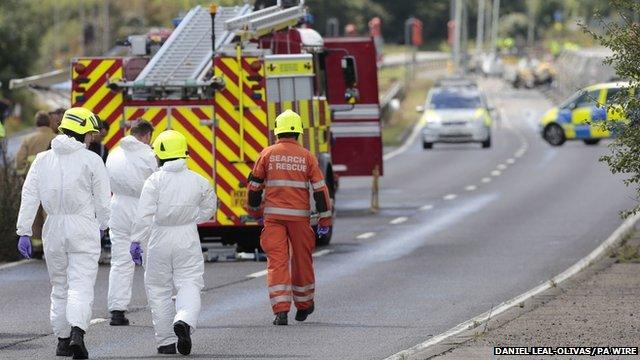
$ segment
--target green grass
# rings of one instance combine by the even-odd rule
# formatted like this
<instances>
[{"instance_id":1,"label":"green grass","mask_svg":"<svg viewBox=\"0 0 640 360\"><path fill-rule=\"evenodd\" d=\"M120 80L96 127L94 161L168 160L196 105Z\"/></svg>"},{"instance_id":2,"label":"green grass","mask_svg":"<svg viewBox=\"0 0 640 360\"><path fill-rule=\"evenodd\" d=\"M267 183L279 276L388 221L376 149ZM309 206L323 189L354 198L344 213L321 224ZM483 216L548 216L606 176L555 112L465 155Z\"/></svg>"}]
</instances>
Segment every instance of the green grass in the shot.
<instances>
[{"instance_id":1,"label":"green grass","mask_svg":"<svg viewBox=\"0 0 640 360\"><path fill-rule=\"evenodd\" d=\"M403 53L407 51L407 47L404 45L399 44L385 43L382 51L384 55L394 54Z\"/></svg>"},{"instance_id":2,"label":"green grass","mask_svg":"<svg viewBox=\"0 0 640 360\"><path fill-rule=\"evenodd\" d=\"M392 67L386 67L378 70L378 80L379 92L381 96L388 91L392 84L396 81L404 81L405 71L405 67L401 66L396 66Z\"/></svg>"},{"instance_id":3,"label":"green grass","mask_svg":"<svg viewBox=\"0 0 640 360\"><path fill-rule=\"evenodd\" d=\"M415 111L416 106L424 104L427 92L432 85L432 81L424 79L417 79L409 85L405 92L406 95L400 106L400 109L393 114L387 123L383 125L382 137L384 146L397 146L401 144L405 136L419 119L421 115Z\"/></svg>"}]
</instances>

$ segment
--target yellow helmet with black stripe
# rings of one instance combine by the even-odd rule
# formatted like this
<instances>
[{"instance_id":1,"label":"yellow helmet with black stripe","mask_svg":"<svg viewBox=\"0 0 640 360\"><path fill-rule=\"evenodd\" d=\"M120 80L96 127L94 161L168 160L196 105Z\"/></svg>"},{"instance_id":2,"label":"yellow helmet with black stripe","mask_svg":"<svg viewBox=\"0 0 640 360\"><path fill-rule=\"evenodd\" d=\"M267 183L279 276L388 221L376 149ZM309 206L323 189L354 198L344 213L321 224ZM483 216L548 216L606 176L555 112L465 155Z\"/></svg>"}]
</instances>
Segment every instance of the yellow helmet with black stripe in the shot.
<instances>
[{"instance_id":1,"label":"yellow helmet with black stripe","mask_svg":"<svg viewBox=\"0 0 640 360\"><path fill-rule=\"evenodd\" d=\"M99 124L99 117L86 108L80 107L74 107L65 111L58 129L60 131L65 129L82 135L91 132L98 132Z\"/></svg>"}]
</instances>

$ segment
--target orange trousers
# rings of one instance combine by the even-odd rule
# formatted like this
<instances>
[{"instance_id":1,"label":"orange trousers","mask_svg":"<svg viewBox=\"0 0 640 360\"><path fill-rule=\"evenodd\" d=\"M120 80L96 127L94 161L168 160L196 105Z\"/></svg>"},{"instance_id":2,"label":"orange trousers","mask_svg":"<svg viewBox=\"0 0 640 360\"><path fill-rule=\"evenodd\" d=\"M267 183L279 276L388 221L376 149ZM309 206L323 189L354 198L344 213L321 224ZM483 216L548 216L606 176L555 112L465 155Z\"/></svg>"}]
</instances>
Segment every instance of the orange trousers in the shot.
<instances>
[{"instance_id":1,"label":"orange trousers","mask_svg":"<svg viewBox=\"0 0 640 360\"><path fill-rule=\"evenodd\" d=\"M280 312L286 312L290 310L292 299L298 310L310 308L314 303L315 280L312 253L315 247L315 235L308 221L293 221L265 219L260 241L261 246L267 255L267 267L268 273L267 278L270 301L274 314Z\"/></svg>"}]
</instances>

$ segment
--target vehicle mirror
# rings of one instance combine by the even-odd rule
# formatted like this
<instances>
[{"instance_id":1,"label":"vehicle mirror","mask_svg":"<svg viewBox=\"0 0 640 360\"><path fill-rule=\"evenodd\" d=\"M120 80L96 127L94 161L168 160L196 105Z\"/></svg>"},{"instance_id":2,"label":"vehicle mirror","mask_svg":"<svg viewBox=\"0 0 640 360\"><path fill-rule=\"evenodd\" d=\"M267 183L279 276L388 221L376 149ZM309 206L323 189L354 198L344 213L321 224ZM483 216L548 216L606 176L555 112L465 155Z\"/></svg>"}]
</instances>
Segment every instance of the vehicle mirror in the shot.
<instances>
[{"instance_id":1,"label":"vehicle mirror","mask_svg":"<svg viewBox=\"0 0 640 360\"><path fill-rule=\"evenodd\" d=\"M421 113L423 113L425 111L425 107L420 105L416 106L416 112Z\"/></svg>"},{"instance_id":2,"label":"vehicle mirror","mask_svg":"<svg viewBox=\"0 0 640 360\"><path fill-rule=\"evenodd\" d=\"M356 87L357 81L357 75L355 59L353 56L346 56L341 59L341 66L343 77L344 82L346 88L352 88Z\"/></svg>"},{"instance_id":3,"label":"vehicle mirror","mask_svg":"<svg viewBox=\"0 0 640 360\"><path fill-rule=\"evenodd\" d=\"M571 103L568 105L568 109L571 110L575 109L576 107L576 103Z\"/></svg>"}]
</instances>

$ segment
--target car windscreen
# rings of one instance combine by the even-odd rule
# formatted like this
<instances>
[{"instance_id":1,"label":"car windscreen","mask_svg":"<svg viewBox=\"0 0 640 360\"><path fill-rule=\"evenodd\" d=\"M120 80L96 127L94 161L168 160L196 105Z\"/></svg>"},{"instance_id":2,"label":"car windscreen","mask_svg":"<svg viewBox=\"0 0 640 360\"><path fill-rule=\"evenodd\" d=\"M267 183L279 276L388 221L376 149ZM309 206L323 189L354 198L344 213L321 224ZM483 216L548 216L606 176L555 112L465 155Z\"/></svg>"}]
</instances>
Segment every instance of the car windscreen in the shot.
<instances>
[{"instance_id":1,"label":"car windscreen","mask_svg":"<svg viewBox=\"0 0 640 360\"><path fill-rule=\"evenodd\" d=\"M479 108L483 106L482 100L478 92L468 91L439 91L432 94L429 105L428 106L433 109L472 109Z\"/></svg>"}]
</instances>

